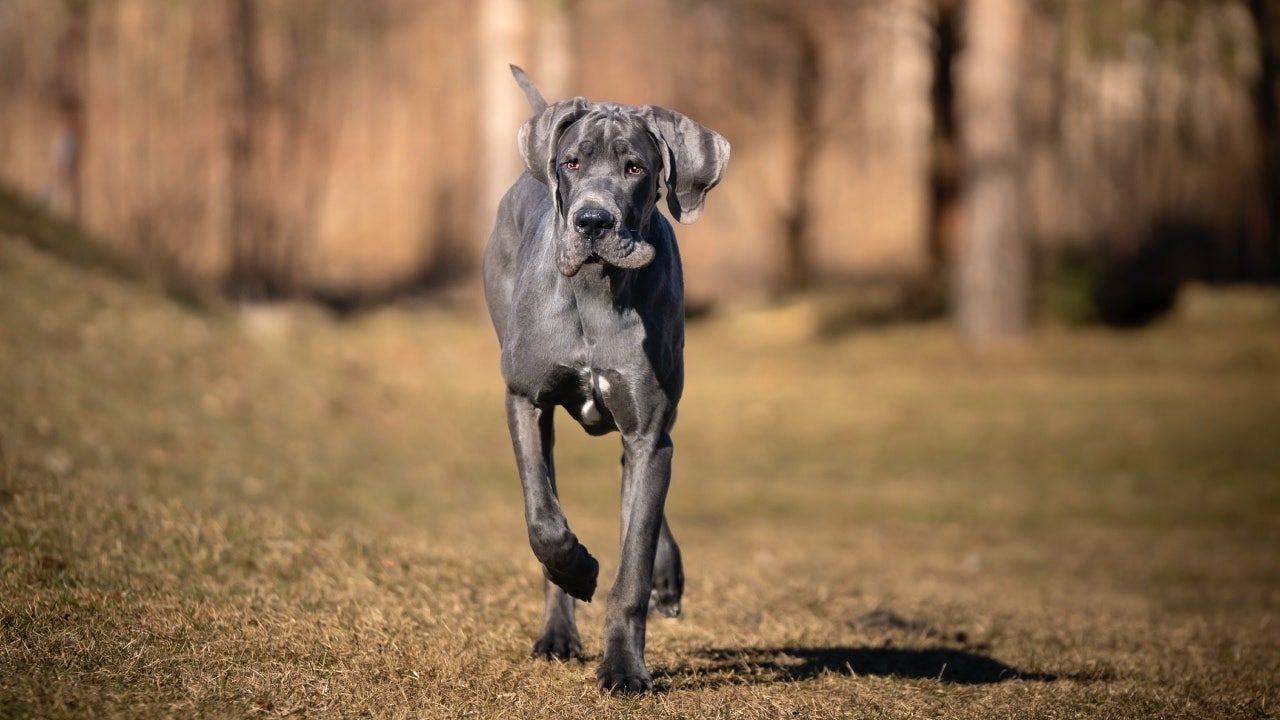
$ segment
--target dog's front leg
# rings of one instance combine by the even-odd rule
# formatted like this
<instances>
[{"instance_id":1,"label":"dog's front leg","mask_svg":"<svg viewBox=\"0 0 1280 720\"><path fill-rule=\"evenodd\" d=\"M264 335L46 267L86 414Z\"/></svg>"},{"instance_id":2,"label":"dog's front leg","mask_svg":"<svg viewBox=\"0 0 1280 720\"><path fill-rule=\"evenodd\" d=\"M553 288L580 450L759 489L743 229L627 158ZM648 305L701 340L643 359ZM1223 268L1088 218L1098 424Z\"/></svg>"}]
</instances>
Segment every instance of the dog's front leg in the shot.
<instances>
[{"instance_id":1,"label":"dog's front leg","mask_svg":"<svg viewBox=\"0 0 1280 720\"><path fill-rule=\"evenodd\" d=\"M610 692L650 692L654 687L644 661L646 621L652 587L655 553L663 521L663 509L670 480L672 447L669 435L665 431L655 436L639 437L624 435L624 462L622 504L622 545L618 574L609 596L606 615L603 658L597 672L597 686Z\"/></svg>"},{"instance_id":2,"label":"dog's front leg","mask_svg":"<svg viewBox=\"0 0 1280 720\"><path fill-rule=\"evenodd\" d=\"M582 647L579 633L576 625L574 599L565 590L550 579L545 579L544 583L545 605L543 625L539 634L533 645L531 655L536 658L550 660L567 660L581 658ZM537 415L537 428L540 435L538 445L541 449L541 461L546 474L546 483L554 497L558 498L552 449L554 442L554 407L539 408L534 406L534 410Z\"/></svg>"},{"instance_id":3,"label":"dog's front leg","mask_svg":"<svg viewBox=\"0 0 1280 720\"><path fill-rule=\"evenodd\" d=\"M527 527L531 548L543 567L545 577L571 596L589 602L595 591L599 567L596 561L570 530L556 494L552 459L554 407L538 405L523 396L508 392L506 399L508 422L523 490ZM548 615L554 611L549 606Z\"/></svg>"}]
</instances>

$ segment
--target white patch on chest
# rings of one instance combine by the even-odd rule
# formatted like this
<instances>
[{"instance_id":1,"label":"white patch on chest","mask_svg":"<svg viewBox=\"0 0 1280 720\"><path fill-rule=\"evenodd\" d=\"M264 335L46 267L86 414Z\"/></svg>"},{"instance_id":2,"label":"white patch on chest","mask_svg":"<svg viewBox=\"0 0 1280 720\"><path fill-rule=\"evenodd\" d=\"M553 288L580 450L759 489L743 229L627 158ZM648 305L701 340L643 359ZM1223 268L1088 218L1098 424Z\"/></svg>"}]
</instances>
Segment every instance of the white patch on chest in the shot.
<instances>
[{"instance_id":1,"label":"white patch on chest","mask_svg":"<svg viewBox=\"0 0 1280 720\"><path fill-rule=\"evenodd\" d=\"M593 425L600 422L604 419L596 405L596 398L603 398L605 394L609 392L611 386L606 378L596 373L590 368L583 368L581 374L587 382L590 392L580 411L581 420L584 424Z\"/></svg>"},{"instance_id":2,"label":"white patch on chest","mask_svg":"<svg viewBox=\"0 0 1280 720\"><path fill-rule=\"evenodd\" d=\"M581 420L585 424L593 425L598 423L603 419L595 404L594 399L588 399L583 405L580 411Z\"/></svg>"}]
</instances>

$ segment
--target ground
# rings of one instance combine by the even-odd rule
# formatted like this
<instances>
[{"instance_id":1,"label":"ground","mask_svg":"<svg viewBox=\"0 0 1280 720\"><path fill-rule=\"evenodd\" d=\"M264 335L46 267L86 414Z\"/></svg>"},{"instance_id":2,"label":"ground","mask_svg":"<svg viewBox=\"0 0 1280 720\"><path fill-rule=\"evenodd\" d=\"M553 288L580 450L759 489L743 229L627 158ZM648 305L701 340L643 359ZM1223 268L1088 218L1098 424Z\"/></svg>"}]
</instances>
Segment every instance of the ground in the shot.
<instances>
[{"instance_id":1,"label":"ground","mask_svg":"<svg viewBox=\"0 0 1280 720\"><path fill-rule=\"evenodd\" d=\"M682 619L651 619L647 655L659 692L639 699L602 697L591 684L608 584L617 565L618 438L589 439L562 417L557 451L561 490L572 526L603 565L599 595L579 612L587 663L544 663L527 658L541 615L540 573L527 545L491 330L478 308L398 307L339 321L309 307L191 309L148 285L60 261L12 234L0 240L0 717L186 716L679 718L966 717L1277 717L1280 711L1280 306L1273 295L1198 292L1161 325L1137 332L1043 328L1031 345L978 355L961 348L943 324L896 325L813 340L759 331L769 314L715 316L691 326L669 513L689 577Z\"/></svg>"}]
</instances>

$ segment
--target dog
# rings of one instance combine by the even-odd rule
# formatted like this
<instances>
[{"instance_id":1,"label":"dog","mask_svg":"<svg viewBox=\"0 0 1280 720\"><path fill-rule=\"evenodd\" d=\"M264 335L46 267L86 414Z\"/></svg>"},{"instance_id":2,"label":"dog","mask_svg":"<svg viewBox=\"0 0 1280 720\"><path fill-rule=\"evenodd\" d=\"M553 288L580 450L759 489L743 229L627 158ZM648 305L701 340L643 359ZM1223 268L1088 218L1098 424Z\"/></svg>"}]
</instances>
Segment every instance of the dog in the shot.
<instances>
[{"instance_id":1,"label":"dog","mask_svg":"<svg viewBox=\"0 0 1280 720\"><path fill-rule=\"evenodd\" d=\"M728 140L679 113L660 107L591 102L580 97L549 105L520 67L510 67L534 112L518 133L518 145L526 170L501 200L483 262L485 298L500 345L508 424L521 480L529 542L545 576L545 616L531 654L547 659L581 658L582 647L574 616L574 599L591 601L600 566L571 530L558 500L552 452L554 410L560 406L592 436L619 431L622 443L621 562L607 602L602 658L596 673L596 686L609 693L649 693L654 684L644 661L646 621L650 608L673 618L679 614L684 582L681 553L664 516L673 449L670 435L683 388L684 311L681 261L671 225L655 208L665 184L667 207L675 220L689 225L701 215L706 194L722 180L730 154Z\"/></svg>"}]
</instances>

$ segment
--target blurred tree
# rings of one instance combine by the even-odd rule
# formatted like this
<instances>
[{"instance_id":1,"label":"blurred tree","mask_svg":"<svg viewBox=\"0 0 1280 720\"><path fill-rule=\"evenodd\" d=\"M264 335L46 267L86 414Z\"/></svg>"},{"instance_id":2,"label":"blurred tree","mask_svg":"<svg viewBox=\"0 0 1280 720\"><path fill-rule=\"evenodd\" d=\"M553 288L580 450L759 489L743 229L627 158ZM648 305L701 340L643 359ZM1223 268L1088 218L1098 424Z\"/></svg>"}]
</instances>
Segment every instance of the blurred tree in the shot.
<instances>
[{"instance_id":1,"label":"blurred tree","mask_svg":"<svg viewBox=\"0 0 1280 720\"><path fill-rule=\"evenodd\" d=\"M535 49L536 63L533 69L539 88L548 100L553 101L566 97L572 69L572 55L571 18L576 0L539 0L537 7L537 21Z\"/></svg>"},{"instance_id":2,"label":"blurred tree","mask_svg":"<svg viewBox=\"0 0 1280 720\"><path fill-rule=\"evenodd\" d=\"M86 41L89 6L87 0L66 0L66 20L57 42L55 61L54 92L60 126L53 141L50 176L44 192L44 202L48 208L64 212L74 221L80 221L82 201L82 163L85 132L84 112Z\"/></svg>"},{"instance_id":3,"label":"blurred tree","mask_svg":"<svg viewBox=\"0 0 1280 720\"><path fill-rule=\"evenodd\" d=\"M256 19L251 0L230 0L228 29L232 55L234 88L228 133L230 164L229 181L229 241L231 252L230 284L241 294L249 292L253 273L252 250L247 219L248 205L254 201L250 194L252 157L254 147L255 111L259 96L257 74L255 70Z\"/></svg>"},{"instance_id":4,"label":"blurred tree","mask_svg":"<svg viewBox=\"0 0 1280 720\"><path fill-rule=\"evenodd\" d=\"M933 130L931 151L928 244L932 272L942 275L949 266L956 240L959 194L959 184L956 141L954 63L959 47L959 28L960 0L936 0L933 21L933 59L934 75L931 93Z\"/></svg>"},{"instance_id":5,"label":"blurred tree","mask_svg":"<svg viewBox=\"0 0 1280 720\"><path fill-rule=\"evenodd\" d=\"M834 79L829 72L826 54L839 39L854 12L869 5L871 0L824 0L802 3L779 0L751 0L724 4L737 15L738 32L733 41L738 45L730 52L744 69L735 75L737 83L754 82L765 77L764 87L753 87L742 92L745 96L764 93L780 71L789 74L782 83L790 92L790 165L786 199L783 204L781 251L782 267L777 288L784 294L806 289L816 281L812 256L814 208L814 183L820 155L833 130L828 118L832 115ZM772 28L785 46L782 57L749 35L764 26Z\"/></svg>"},{"instance_id":6,"label":"blurred tree","mask_svg":"<svg viewBox=\"0 0 1280 720\"><path fill-rule=\"evenodd\" d=\"M526 102L516 87L508 66L524 56L527 22L524 4L521 0L480 0L476 11L477 33L477 69L480 87L481 146L482 150L479 184L482 195L478 207L477 227L490 228L498 202L522 169L515 141L515 131L531 113Z\"/></svg>"},{"instance_id":7,"label":"blurred tree","mask_svg":"<svg viewBox=\"0 0 1280 720\"><path fill-rule=\"evenodd\" d=\"M952 286L952 313L960 335L971 342L982 343L1023 335L1030 330L1032 304L1031 285L1031 251L1024 215L1026 198L1019 101L1020 59L1028 18L1025 0L968 0L963 21L964 55L957 86L957 117L962 185L963 218L960 243L955 257Z\"/></svg>"},{"instance_id":8,"label":"blurred tree","mask_svg":"<svg viewBox=\"0 0 1280 720\"><path fill-rule=\"evenodd\" d=\"M1262 152L1267 257L1260 265L1264 266L1261 273L1273 280L1280 271L1280 0L1250 0L1249 8L1257 28L1261 72L1256 91L1255 102Z\"/></svg>"},{"instance_id":9,"label":"blurred tree","mask_svg":"<svg viewBox=\"0 0 1280 720\"><path fill-rule=\"evenodd\" d=\"M785 31L797 54L795 73L793 105L793 159L791 195L783 222L784 233L783 238L784 261L782 285L784 291L793 292L808 287L813 281L810 253L811 188L822 136L819 126L819 103L822 96L824 77L821 59L821 43L818 35L821 23L814 23L812 17L795 11L795 6L788 4L773 8L775 19Z\"/></svg>"},{"instance_id":10,"label":"blurred tree","mask_svg":"<svg viewBox=\"0 0 1280 720\"><path fill-rule=\"evenodd\" d=\"M265 296L258 260L260 238L251 219L257 199L253 185L253 159L261 93L257 67L257 17L252 0L228 0L228 33L232 65L232 90L228 130L229 176L228 242L230 250L230 265L227 283L232 294L245 299Z\"/></svg>"},{"instance_id":11,"label":"blurred tree","mask_svg":"<svg viewBox=\"0 0 1280 720\"><path fill-rule=\"evenodd\" d=\"M269 191L262 177L263 129L267 125L268 93L261 67L262 48L260 6L255 0L227 0L227 25L231 66L228 132L229 172L228 243L231 256L225 284L231 295L243 300L262 300L288 297L296 292L297 261L291 239L284 234L276 221L275 204L281 195L279 190Z\"/></svg>"}]
</instances>

